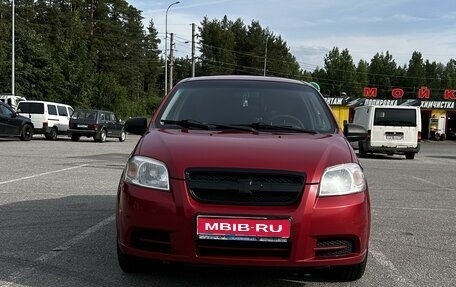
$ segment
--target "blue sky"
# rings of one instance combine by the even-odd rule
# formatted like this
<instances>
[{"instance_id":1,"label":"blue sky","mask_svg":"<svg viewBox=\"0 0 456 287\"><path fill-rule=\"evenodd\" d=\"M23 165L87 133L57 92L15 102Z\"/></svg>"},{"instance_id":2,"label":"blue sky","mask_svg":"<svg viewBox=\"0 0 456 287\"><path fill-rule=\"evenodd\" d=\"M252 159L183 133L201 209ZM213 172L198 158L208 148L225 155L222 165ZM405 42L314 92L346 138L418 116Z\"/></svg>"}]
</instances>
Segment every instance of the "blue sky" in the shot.
<instances>
[{"instance_id":1,"label":"blue sky","mask_svg":"<svg viewBox=\"0 0 456 287\"><path fill-rule=\"evenodd\" d=\"M199 25L204 17L220 20L226 15L228 19L234 21L240 18L247 27L253 21L258 21L263 28L268 28L275 36L281 36L297 59L302 68L313 71L317 66L323 67L325 55L335 46L341 50L348 49L356 65L360 59L369 61L377 53L389 51L398 65L407 65L414 50L421 52L425 60L440 62L446 64L451 58L456 59L456 0L300 0L181 0L179 4L173 5L168 12L168 33L174 33L176 45L175 57L184 57L191 54L191 44L185 41L191 41L191 23ZM142 11L146 27L151 19L164 43L166 8L175 1L128 0L129 4Z\"/></svg>"}]
</instances>

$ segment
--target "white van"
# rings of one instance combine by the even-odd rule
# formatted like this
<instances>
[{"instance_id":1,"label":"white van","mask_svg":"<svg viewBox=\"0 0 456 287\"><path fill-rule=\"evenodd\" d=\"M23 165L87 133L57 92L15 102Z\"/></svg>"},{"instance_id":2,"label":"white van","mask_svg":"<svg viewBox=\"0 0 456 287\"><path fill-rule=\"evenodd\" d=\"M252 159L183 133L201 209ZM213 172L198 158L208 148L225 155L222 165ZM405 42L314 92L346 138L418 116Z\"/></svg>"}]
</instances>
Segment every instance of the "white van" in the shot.
<instances>
[{"instance_id":1,"label":"white van","mask_svg":"<svg viewBox=\"0 0 456 287\"><path fill-rule=\"evenodd\" d=\"M47 139L56 140L58 135L68 135L69 124L69 120L74 110L71 106L65 104L45 101L23 101L19 103L17 110L21 115L31 119L34 126L34 134L44 134Z\"/></svg>"},{"instance_id":2,"label":"white van","mask_svg":"<svg viewBox=\"0 0 456 287\"><path fill-rule=\"evenodd\" d=\"M407 159L413 159L420 149L421 139L421 113L419 107L409 106L363 106L355 108L353 123L363 126L368 132L368 136L366 140L358 142L359 156L364 157L369 153L385 153L390 155L397 154L401 154L405 155Z\"/></svg>"}]
</instances>

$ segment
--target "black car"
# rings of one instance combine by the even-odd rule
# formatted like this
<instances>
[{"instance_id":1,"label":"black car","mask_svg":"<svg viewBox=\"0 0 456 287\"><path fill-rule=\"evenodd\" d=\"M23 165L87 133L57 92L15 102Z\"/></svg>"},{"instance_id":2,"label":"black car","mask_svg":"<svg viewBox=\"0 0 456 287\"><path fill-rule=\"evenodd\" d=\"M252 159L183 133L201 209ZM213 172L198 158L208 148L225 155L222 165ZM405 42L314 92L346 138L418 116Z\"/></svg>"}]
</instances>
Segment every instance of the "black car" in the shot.
<instances>
[{"instance_id":1,"label":"black car","mask_svg":"<svg viewBox=\"0 0 456 287\"><path fill-rule=\"evenodd\" d=\"M78 141L82 136L89 137L93 137L94 140L98 142L105 142L108 137L118 138L121 143L126 140L126 133L124 129L124 125L121 121L117 119L114 113L110 111L87 109L74 110L69 122L69 129L68 133L72 141Z\"/></svg>"},{"instance_id":2,"label":"black car","mask_svg":"<svg viewBox=\"0 0 456 287\"><path fill-rule=\"evenodd\" d=\"M19 115L8 105L0 101L0 137L19 137L22 141L30 141L33 135L34 127L30 119Z\"/></svg>"}]
</instances>

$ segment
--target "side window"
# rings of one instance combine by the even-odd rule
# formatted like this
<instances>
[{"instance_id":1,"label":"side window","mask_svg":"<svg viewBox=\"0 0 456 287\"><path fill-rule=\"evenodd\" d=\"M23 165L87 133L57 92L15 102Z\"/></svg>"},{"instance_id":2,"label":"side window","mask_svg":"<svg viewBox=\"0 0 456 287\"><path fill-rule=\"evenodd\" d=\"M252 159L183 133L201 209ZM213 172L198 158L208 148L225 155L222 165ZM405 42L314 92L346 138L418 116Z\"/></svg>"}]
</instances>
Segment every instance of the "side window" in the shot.
<instances>
[{"instance_id":1,"label":"side window","mask_svg":"<svg viewBox=\"0 0 456 287\"><path fill-rule=\"evenodd\" d=\"M73 115L74 110L70 107L68 107L68 113L70 116Z\"/></svg>"},{"instance_id":2,"label":"side window","mask_svg":"<svg viewBox=\"0 0 456 287\"><path fill-rule=\"evenodd\" d=\"M12 114L12 111L10 110L6 107L2 105L0 107L0 115L9 116L13 115Z\"/></svg>"},{"instance_id":3,"label":"side window","mask_svg":"<svg viewBox=\"0 0 456 287\"><path fill-rule=\"evenodd\" d=\"M99 117L100 117L100 121L102 122L105 121L105 113L104 112L100 112Z\"/></svg>"},{"instance_id":4,"label":"side window","mask_svg":"<svg viewBox=\"0 0 456 287\"><path fill-rule=\"evenodd\" d=\"M109 120L115 122L116 120L115 114L114 113L110 113L109 116Z\"/></svg>"},{"instance_id":5,"label":"side window","mask_svg":"<svg viewBox=\"0 0 456 287\"><path fill-rule=\"evenodd\" d=\"M61 116L68 116L68 114L67 110L65 106L57 106L58 112L60 117Z\"/></svg>"},{"instance_id":6,"label":"side window","mask_svg":"<svg viewBox=\"0 0 456 287\"><path fill-rule=\"evenodd\" d=\"M51 115L58 115L57 113L57 109L55 105L48 105L48 113Z\"/></svg>"}]
</instances>

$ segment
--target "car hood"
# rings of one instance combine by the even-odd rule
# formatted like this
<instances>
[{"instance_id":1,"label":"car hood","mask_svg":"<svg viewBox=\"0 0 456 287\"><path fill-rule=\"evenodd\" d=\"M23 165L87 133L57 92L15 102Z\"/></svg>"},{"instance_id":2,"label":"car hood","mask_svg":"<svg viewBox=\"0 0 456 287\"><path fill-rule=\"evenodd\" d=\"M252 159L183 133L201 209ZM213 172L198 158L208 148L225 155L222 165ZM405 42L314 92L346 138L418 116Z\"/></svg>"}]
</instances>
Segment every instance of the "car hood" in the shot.
<instances>
[{"instance_id":1,"label":"car hood","mask_svg":"<svg viewBox=\"0 0 456 287\"><path fill-rule=\"evenodd\" d=\"M355 153L342 134L304 134L298 133L282 134L260 133L212 132L195 130L161 129L153 129L142 137L133 154L145 156L159 160L166 164L171 178L184 179L186 169L198 167L237 168L244 168L278 170L301 172L306 174L307 183L318 183L325 168L338 164L357 161Z\"/></svg>"}]
</instances>

